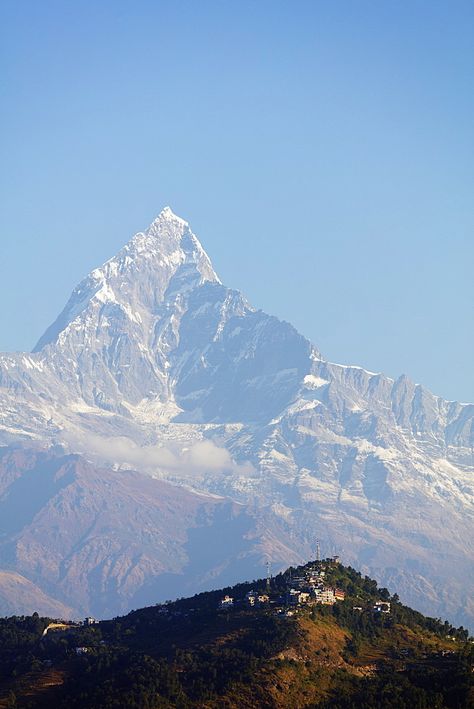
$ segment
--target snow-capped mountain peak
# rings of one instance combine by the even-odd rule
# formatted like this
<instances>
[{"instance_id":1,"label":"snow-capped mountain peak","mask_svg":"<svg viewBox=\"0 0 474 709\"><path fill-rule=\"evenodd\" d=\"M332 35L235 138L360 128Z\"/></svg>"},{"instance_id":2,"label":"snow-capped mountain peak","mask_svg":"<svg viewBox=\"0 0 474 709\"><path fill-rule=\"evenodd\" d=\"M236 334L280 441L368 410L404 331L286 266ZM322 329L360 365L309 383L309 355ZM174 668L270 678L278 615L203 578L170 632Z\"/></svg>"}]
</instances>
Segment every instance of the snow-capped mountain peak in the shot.
<instances>
[{"instance_id":1,"label":"snow-capped mountain peak","mask_svg":"<svg viewBox=\"0 0 474 709\"><path fill-rule=\"evenodd\" d=\"M159 222L167 221L168 222L175 222L180 224L185 227L189 227L189 223L175 213L173 211L169 205L168 205L163 208L159 214L153 222L153 224Z\"/></svg>"},{"instance_id":2,"label":"snow-capped mountain peak","mask_svg":"<svg viewBox=\"0 0 474 709\"><path fill-rule=\"evenodd\" d=\"M40 340L34 354L0 355L0 444L29 439L69 446L75 451L163 476L179 484L261 506L289 526L298 547L318 535L332 545L351 545L350 560L388 583L398 574L410 600L414 573L433 611L454 601L474 618L464 591L474 506L473 486L474 406L444 401L404 377L396 380L357 367L331 364L291 325L250 306L241 293L222 285L207 255L188 223L166 207L145 231L138 232L113 258L94 270L77 286L60 316ZM446 602L436 596L442 578Z\"/></svg>"},{"instance_id":3,"label":"snow-capped mountain peak","mask_svg":"<svg viewBox=\"0 0 474 709\"><path fill-rule=\"evenodd\" d=\"M165 207L145 231L139 232L112 258L102 266L94 269L75 289L61 314L39 340L33 351L38 353L47 345L55 342L71 323L84 319L86 312L100 305L113 304L120 305L125 312L135 311L135 316L131 319L143 318L144 312L154 313L163 302L174 279L181 291L188 290L207 282L220 284L220 280L214 270L207 254L186 221L173 213L170 207Z\"/></svg>"},{"instance_id":4,"label":"snow-capped mountain peak","mask_svg":"<svg viewBox=\"0 0 474 709\"><path fill-rule=\"evenodd\" d=\"M157 251L162 258L173 254L175 260L183 260L183 253L185 263L195 262L201 274L202 281L208 280L214 282L220 282L213 268L210 260L197 237L192 231L188 222L174 213L170 207L166 206L152 222L146 231L135 236L128 246L132 247L144 242L149 246L149 238L155 239L152 249Z\"/></svg>"}]
</instances>

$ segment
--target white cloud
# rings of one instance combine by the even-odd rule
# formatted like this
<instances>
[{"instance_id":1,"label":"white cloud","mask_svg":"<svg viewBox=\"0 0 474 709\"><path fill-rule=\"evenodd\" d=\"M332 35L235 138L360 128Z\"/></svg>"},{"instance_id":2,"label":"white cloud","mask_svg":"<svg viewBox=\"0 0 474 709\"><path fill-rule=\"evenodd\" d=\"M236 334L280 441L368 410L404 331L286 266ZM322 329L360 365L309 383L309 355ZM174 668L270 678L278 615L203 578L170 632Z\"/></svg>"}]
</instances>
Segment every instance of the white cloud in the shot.
<instances>
[{"instance_id":1,"label":"white cloud","mask_svg":"<svg viewBox=\"0 0 474 709\"><path fill-rule=\"evenodd\" d=\"M165 471L191 474L195 472L227 472L232 471L242 475L251 474L255 470L249 461L242 464L235 463L227 449L217 445L209 439L199 440L189 446L185 447L176 443L168 442L166 447L162 444L147 446L139 446L132 440L126 437L115 437L105 438L91 433L85 434L81 432L77 437L69 437L68 442L71 449L84 454L88 453L116 464L129 466L139 469L160 469Z\"/></svg>"},{"instance_id":2,"label":"white cloud","mask_svg":"<svg viewBox=\"0 0 474 709\"><path fill-rule=\"evenodd\" d=\"M202 440L194 444L186 453L184 458L190 467L203 468L211 470L224 470L231 469L234 464L230 455L227 449L216 446L211 440Z\"/></svg>"}]
</instances>

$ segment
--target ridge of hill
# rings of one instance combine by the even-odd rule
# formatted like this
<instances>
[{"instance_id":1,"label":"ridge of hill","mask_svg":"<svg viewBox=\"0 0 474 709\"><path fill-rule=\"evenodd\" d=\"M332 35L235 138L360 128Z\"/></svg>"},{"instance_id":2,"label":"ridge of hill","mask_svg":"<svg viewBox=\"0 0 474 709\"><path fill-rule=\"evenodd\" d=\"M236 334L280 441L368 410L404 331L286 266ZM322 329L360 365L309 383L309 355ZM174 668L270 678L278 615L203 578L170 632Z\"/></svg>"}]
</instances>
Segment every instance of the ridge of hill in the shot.
<instances>
[{"instance_id":1,"label":"ridge of hill","mask_svg":"<svg viewBox=\"0 0 474 709\"><path fill-rule=\"evenodd\" d=\"M81 626L68 622L59 625L37 615L0 619L0 709L41 709L53 706L58 709L165 708L239 709L244 708L393 709L466 709L473 706L474 695L473 680L474 642L463 627L458 628L410 609L370 578L329 558L286 570L270 580L262 579L134 611L125 616Z\"/></svg>"}]
</instances>

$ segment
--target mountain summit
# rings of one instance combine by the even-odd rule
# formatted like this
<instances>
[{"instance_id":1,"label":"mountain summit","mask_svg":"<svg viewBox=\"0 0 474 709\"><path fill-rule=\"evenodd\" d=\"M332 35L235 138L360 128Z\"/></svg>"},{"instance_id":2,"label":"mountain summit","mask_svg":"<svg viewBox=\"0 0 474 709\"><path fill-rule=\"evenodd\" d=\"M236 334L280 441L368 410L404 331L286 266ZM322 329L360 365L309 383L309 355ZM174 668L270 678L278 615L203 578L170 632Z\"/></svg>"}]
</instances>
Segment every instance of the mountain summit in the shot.
<instances>
[{"instance_id":1,"label":"mountain summit","mask_svg":"<svg viewBox=\"0 0 474 709\"><path fill-rule=\"evenodd\" d=\"M129 318L136 321L153 312L165 299L166 293L176 278L181 287L189 287L206 282L220 283L209 259L196 236L192 233L187 222L176 215L166 206L145 232L138 232L117 255L95 270L76 287L62 313L40 339L33 352L41 351L46 345L56 342L61 334L86 311L94 307L103 314L104 306L117 306Z\"/></svg>"},{"instance_id":2,"label":"mountain summit","mask_svg":"<svg viewBox=\"0 0 474 709\"><path fill-rule=\"evenodd\" d=\"M275 532L257 543L262 559L271 557L277 565L302 560L317 536L328 548L344 549L345 558L389 586L395 584L413 606L465 622L474 616L472 600L465 582L472 554L474 406L445 401L404 377L394 380L382 374L328 362L311 343L288 324L253 308L240 292L223 286L189 224L166 207L145 231L137 233L118 254L79 283L61 314L39 341L33 353L0 355L0 444L59 446L102 465L133 468L201 495L217 495L254 511ZM113 576L123 597L132 598L141 585L160 584L160 576L171 569L155 544L153 562L139 552L127 562L127 577ZM24 560L34 518L13 536L4 529L4 552L0 551L0 567L20 573L42 589L46 582L37 566ZM81 553L85 519L78 521L75 551L78 577L93 597L97 576L92 572L100 563L106 588L115 556L105 543L93 559ZM183 543L180 573L196 579L202 571L191 548L192 531ZM237 557L258 534L250 525L233 540ZM208 565L218 575L224 573L225 561L210 547ZM43 514L52 521L52 508L59 503L53 489ZM16 499L6 470L3 495ZM64 559L55 551L58 580ZM42 554L51 554L46 541Z\"/></svg>"}]
</instances>

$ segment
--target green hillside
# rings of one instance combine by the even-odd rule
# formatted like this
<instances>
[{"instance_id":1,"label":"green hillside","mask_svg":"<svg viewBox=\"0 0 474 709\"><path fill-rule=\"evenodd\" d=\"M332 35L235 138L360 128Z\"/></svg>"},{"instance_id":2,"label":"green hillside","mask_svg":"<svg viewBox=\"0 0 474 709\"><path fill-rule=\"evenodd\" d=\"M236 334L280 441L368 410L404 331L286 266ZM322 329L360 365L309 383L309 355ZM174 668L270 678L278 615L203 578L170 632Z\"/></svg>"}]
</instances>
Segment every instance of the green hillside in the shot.
<instances>
[{"instance_id":1,"label":"green hillside","mask_svg":"<svg viewBox=\"0 0 474 709\"><path fill-rule=\"evenodd\" d=\"M288 570L270 581L261 580L135 611L124 617L87 626L65 624L51 628L51 618L15 617L0 620L0 707L77 709L198 707L207 708L289 708L312 707L342 709L458 709L474 706L472 680L474 646L466 630L435 619L427 618L405 606L370 579L331 559Z\"/></svg>"}]
</instances>

